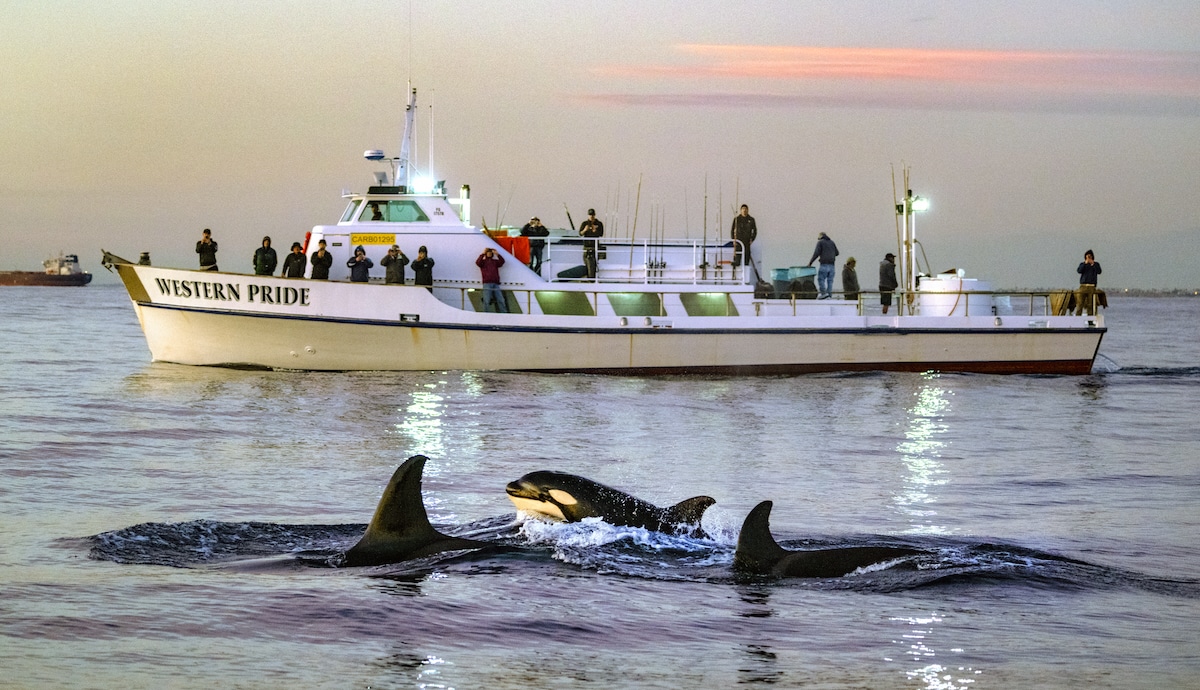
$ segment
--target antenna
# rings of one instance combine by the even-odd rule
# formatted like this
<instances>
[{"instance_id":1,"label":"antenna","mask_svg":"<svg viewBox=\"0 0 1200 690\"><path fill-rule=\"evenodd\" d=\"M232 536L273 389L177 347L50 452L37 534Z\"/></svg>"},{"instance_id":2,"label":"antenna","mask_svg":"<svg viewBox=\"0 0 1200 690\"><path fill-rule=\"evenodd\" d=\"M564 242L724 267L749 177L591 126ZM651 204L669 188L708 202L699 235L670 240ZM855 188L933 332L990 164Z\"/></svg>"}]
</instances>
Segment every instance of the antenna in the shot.
<instances>
[{"instance_id":1,"label":"antenna","mask_svg":"<svg viewBox=\"0 0 1200 690\"><path fill-rule=\"evenodd\" d=\"M428 167L426 172L430 178L436 180L436 176L434 172L434 127L433 104L433 90L430 91L429 118L428 128L429 126Z\"/></svg>"}]
</instances>

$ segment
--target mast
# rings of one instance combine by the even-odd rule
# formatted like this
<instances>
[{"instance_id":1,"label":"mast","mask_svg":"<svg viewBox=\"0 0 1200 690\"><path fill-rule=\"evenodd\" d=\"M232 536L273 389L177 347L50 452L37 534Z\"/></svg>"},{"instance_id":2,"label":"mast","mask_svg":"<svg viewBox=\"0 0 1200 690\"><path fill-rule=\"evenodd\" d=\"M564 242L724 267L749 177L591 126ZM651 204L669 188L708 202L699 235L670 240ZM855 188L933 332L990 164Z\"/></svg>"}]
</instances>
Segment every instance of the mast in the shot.
<instances>
[{"instance_id":1,"label":"mast","mask_svg":"<svg viewBox=\"0 0 1200 690\"><path fill-rule=\"evenodd\" d=\"M411 153L414 147L415 129L414 122L416 110L416 89L410 86L410 97L406 109L404 133L401 144L401 149L394 174L393 184L397 186L403 186L407 189L410 185L411 169Z\"/></svg>"}]
</instances>

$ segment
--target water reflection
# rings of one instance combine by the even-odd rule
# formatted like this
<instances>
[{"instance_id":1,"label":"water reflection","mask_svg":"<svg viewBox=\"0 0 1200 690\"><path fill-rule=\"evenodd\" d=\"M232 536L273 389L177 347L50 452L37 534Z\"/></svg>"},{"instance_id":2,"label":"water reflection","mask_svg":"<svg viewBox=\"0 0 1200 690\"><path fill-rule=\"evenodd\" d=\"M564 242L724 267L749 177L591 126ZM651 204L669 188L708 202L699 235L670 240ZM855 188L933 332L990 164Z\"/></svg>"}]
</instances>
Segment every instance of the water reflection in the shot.
<instances>
[{"instance_id":1,"label":"water reflection","mask_svg":"<svg viewBox=\"0 0 1200 690\"><path fill-rule=\"evenodd\" d=\"M755 642L748 642L742 646L743 659L738 668L738 685L774 684L783 680L784 673L779 666L778 657L766 640ZM737 615L746 618L772 618L777 614L770 602L770 590L759 587L736 587L739 597L747 606L742 610Z\"/></svg>"},{"instance_id":2,"label":"water reflection","mask_svg":"<svg viewBox=\"0 0 1200 690\"><path fill-rule=\"evenodd\" d=\"M938 384L939 374L924 374L925 383L914 393L915 401L907 411L908 422L904 439L896 448L906 469L902 489L893 496L893 502L908 518L910 525L907 533L942 534L949 532L945 526L936 524L937 488L947 483L945 468L940 459L944 443L938 438L948 430L942 416L949 407L948 398L953 394Z\"/></svg>"},{"instance_id":3,"label":"water reflection","mask_svg":"<svg viewBox=\"0 0 1200 690\"><path fill-rule=\"evenodd\" d=\"M920 687L930 690L945 690L968 687L976 683L982 672L967 666L948 667L936 661L938 655L933 646L933 638L936 632L936 627L943 622L943 617L935 612L925 616L912 616L894 617L889 620L907 625L900 640L893 640L893 644L902 645L905 649L904 654L910 661L916 663L917 667L906 672L907 677L920 683ZM949 652L962 652L958 648Z\"/></svg>"},{"instance_id":4,"label":"water reflection","mask_svg":"<svg viewBox=\"0 0 1200 690\"><path fill-rule=\"evenodd\" d=\"M402 421L393 424L397 434L406 440L405 447L410 448L412 453L438 457L445 453L445 444L443 422L446 399L438 390L446 385L445 381L420 383L418 389L409 394L408 404L398 409Z\"/></svg>"}]
</instances>

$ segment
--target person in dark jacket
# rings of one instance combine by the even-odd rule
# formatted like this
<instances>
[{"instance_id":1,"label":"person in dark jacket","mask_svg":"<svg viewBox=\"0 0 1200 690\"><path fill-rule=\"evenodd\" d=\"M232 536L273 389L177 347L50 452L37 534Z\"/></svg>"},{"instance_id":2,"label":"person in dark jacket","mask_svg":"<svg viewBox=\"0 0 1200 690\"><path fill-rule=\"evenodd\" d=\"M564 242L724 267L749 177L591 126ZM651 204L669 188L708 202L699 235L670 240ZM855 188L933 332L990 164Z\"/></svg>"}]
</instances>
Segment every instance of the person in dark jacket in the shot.
<instances>
[{"instance_id":1,"label":"person in dark jacket","mask_svg":"<svg viewBox=\"0 0 1200 690\"><path fill-rule=\"evenodd\" d=\"M886 314L892 302L893 294L894 290L898 287L898 282L896 277L894 260L896 255L887 252L884 259L880 264L879 275L879 284L880 300L882 308L882 313Z\"/></svg>"},{"instance_id":2,"label":"person in dark jacket","mask_svg":"<svg viewBox=\"0 0 1200 690\"><path fill-rule=\"evenodd\" d=\"M522 227L521 232L522 236L530 237L529 243L530 251L530 261L529 268L540 275L540 272L545 244L545 240L540 238L549 236L549 231L541 222L539 218L533 217L529 222Z\"/></svg>"},{"instance_id":3,"label":"person in dark jacket","mask_svg":"<svg viewBox=\"0 0 1200 690\"><path fill-rule=\"evenodd\" d=\"M838 251L835 243L825 232L819 232L818 242L808 264L810 267L815 260L819 262L817 278L818 294L817 299L831 299L835 270L834 266Z\"/></svg>"},{"instance_id":4,"label":"person in dark jacket","mask_svg":"<svg viewBox=\"0 0 1200 690\"><path fill-rule=\"evenodd\" d=\"M751 245L757 235L756 221L748 212L748 206L744 203L740 208L739 215L735 216L731 229L731 238L735 241L734 246L733 265L738 266L743 265L743 248L745 257L744 264L752 264Z\"/></svg>"},{"instance_id":5,"label":"person in dark jacket","mask_svg":"<svg viewBox=\"0 0 1200 690\"><path fill-rule=\"evenodd\" d=\"M398 284L403 285L405 282L405 267L411 262L408 258L398 246L394 244L380 263L386 269L385 284Z\"/></svg>"},{"instance_id":6,"label":"person in dark jacket","mask_svg":"<svg viewBox=\"0 0 1200 690\"><path fill-rule=\"evenodd\" d=\"M1094 252L1090 249L1085 252L1084 261L1079 264L1077 271L1080 276L1080 283L1078 292L1076 296L1076 305L1075 316L1081 315L1085 309L1089 316L1095 314L1096 289L1098 276L1102 271L1100 264L1094 260Z\"/></svg>"},{"instance_id":7,"label":"person in dark jacket","mask_svg":"<svg viewBox=\"0 0 1200 690\"><path fill-rule=\"evenodd\" d=\"M326 249L326 241L322 239L318 241L318 250L311 255L311 261L312 269L310 279L324 280L328 280L329 276L329 271L332 265L332 256Z\"/></svg>"},{"instance_id":8,"label":"person in dark jacket","mask_svg":"<svg viewBox=\"0 0 1200 690\"><path fill-rule=\"evenodd\" d=\"M845 263L842 271L843 299L857 301L859 297L860 288L856 272L856 261L854 257L849 257Z\"/></svg>"},{"instance_id":9,"label":"person in dark jacket","mask_svg":"<svg viewBox=\"0 0 1200 690\"><path fill-rule=\"evenodd\" d=\"M268 276L273 275L275 269L277 265L277 258L275 250L271 246L271 240L269 236L264 236L261 247L256 250L253 259L255 274Z\"/></svg>"},{"instance_id":10,"label":"person in dark jacket","mask_svg":"<svg viewBox=\"0 0 1200 690\"><path fill-rule=\"evenodd\" d=\"M494 304L496 313L507 313L507 308L504 296L500 286L500 277L499 268L505 264L504 257L496 253L494 249L489 247L476 259L476 265L481 269L481 281L483 285L483 310L487 312L489 304Z\"/></svg>"},{"instance_id":11,"label":"person in dark jacket","mask_svg":"<svg viewBox=\"0 0 1200 690\"><path fill-rule=\"evenodd\" d=\"M216 254L218 250L218 246L216 241L211 239L211 229L205 228L202 233L202 239L196 243L196 252L199 256L199 264L201 270L206 270L215 271L219 270L217 266Z\"/></svg>"},{"instance_id":12,"label":"person in dark jacket","mask_svg":"<svg viewBox=\"0 0 1200 690\"><path fill-rule=\"evenodd\" d=\"M293 242L290 253L285 257L281 274L282 276L290 278L303 278L307 262L302 245L298 242Z\"/></svg>"},{"instance_id":13,"label":"person in dark jacket","mask_svg":"<svg viewBox=\"0 0 1200 690\"><path fill-rule=\"evenodd\" d=\"M411 266L414 272L414 284L427 287L432 292L433 279L432 276L432 269L435 263L433 259L428 256L426 246L423 245L419 247L417 259L412 262Z\"/></svg>"},{"instance_id":14,"label":"person in dark jacket","mask_svg":"<svg viewBox=\"0 0 1200 690\"><path fill-rule=\"evenodd\" d=\"M369 281L369 269L374 266L373 261L367 257L363 246L359 245L355 250L354 256L347 262L347 266L351 269L351 282L356 282L365 283Z\"/></svg>"},{"instance_id":15,"label":"person in dark jacket","mask_svg":"<svg viewBox=\"0 0 1200 690\"><path fill-rule=\"evenodd\" d=\"M597 251L602 248L598 239L604 236L604 225L596 216L594 209L589 209L587 219L580 224L579 235L585 238L584 243L583 257L588 279L595 279L597 274Z\"/></svg>"}]
</instances>

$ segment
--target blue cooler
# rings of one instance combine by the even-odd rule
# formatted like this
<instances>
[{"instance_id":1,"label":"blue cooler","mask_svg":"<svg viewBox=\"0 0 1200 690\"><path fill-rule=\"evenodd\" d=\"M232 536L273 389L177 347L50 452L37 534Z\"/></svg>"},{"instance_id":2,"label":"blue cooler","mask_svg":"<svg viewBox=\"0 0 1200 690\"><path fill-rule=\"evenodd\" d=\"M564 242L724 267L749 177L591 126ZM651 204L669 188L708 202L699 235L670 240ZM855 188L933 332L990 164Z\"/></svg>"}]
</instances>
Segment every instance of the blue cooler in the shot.
<instances>
[{"instance_id":1,"label":"blue cooler","mask_svg":"<svg viewBox=\"0 0 1200 690\"><path fill-rule=\"evenodd\" d=\"M789 275L791 270L787 268L777 268L771 269L772 281L773 287L776 295L781 295L787 292L791 281Z\"/></svg>"}]
</instances>

